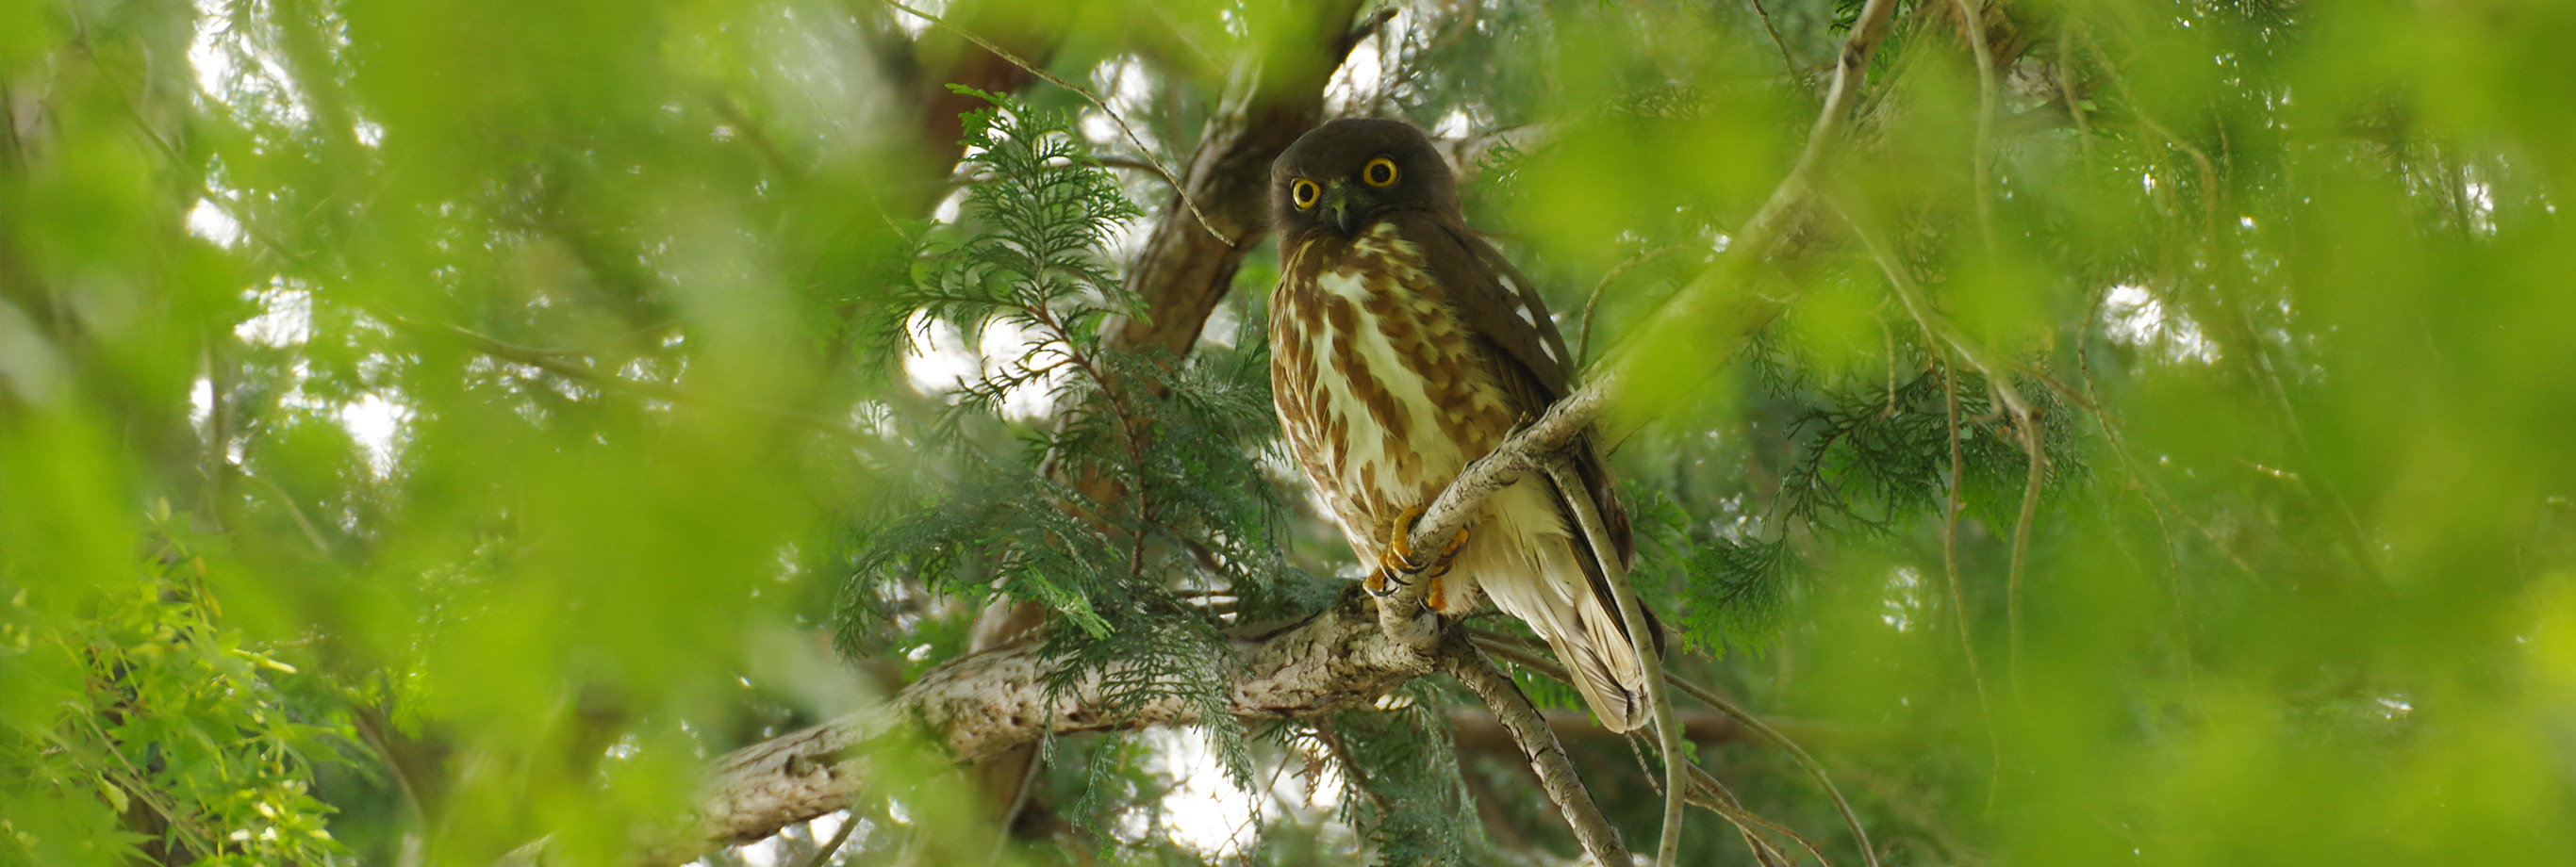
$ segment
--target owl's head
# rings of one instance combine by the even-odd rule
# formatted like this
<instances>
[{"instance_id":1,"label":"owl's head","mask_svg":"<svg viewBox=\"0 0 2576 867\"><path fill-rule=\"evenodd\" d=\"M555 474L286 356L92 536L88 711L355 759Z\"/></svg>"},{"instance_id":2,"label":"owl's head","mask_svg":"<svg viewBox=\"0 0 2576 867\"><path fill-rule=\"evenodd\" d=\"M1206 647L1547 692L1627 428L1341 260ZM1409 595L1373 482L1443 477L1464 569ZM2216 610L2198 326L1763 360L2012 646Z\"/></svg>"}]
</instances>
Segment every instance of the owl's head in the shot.
<instances>
[{"instance_id":1,"label":"owl's head","mask_svg":"<svg viewBox=\"0 0 2576 867\"><path fill-rule=\"evenodd\" d=\"M1273 163L1274 224L1283 240L1297 239L1312 231L1327 230L1354 238L1393 210L1415 208L1438 214L1454 214L1458 208L1454 177L1445 160L1422 132L1404 121L1356 118L1333 120L1305 134L1285 150Z\"/></svg>"}]
</instances>

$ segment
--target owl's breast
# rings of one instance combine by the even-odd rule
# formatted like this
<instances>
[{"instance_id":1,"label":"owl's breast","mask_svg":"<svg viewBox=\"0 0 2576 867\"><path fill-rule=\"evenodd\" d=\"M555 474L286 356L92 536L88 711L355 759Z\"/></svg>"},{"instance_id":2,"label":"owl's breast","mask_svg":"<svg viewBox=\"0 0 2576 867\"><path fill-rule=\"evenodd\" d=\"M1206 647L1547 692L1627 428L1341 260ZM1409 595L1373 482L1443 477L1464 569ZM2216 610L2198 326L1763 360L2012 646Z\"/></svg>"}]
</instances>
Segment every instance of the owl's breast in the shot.
<instances>
[{"instance_id":1,"label":"owl's breast","mask_svg":"<svg viewBox=\"0 0 2576 867\"><path fill-rule=\"evenodd\" d=\"M1354 542L1379 539L1403 509L1439 492L1468 460L1487 452L1506 433L1516 417L1478 342L1449 306L1448 294L1426 269L1419 248L1401 239L1391 224L1382 224L1346 245L1333 239L1308 242L1295 252L1272 299L1271 343L1274 399L1290 449Z\"/></svg>"}]
</instances>

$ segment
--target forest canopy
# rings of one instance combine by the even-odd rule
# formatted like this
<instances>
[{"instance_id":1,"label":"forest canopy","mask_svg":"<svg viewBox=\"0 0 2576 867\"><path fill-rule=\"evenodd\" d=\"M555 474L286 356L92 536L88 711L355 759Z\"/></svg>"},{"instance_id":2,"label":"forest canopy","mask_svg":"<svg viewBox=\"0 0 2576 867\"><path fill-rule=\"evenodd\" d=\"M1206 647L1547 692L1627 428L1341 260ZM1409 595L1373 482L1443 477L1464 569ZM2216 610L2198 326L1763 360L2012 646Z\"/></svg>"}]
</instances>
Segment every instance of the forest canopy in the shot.
<instances>
[{"instance_id":1,"label":"forest canopy","mask_svg":"<svg viewBox=\"0 0 2576 867\"><path fill-rule=\"evenodd\" d=\"M1677 864L2556 864L2576 849L2576 231L2559 212L2576 166L2576 3L2247 0L1369 0L626 0L11 0L0 17L0 864L1553 864L1656 851L1669 785L1686 801ZM1520 622L1474 615L1410 644L1355 586L1366 570L1282 446L1269 369L1271 160L1307 129L1339 117L1398 118L1422 128L1459 175L1468 223L1538 285L1590 387L1557 408L1594 425L1637 528L1632 587L1663 623L1680 778L1653 734L1604 728Z\"/></svg>"}]
</instances>

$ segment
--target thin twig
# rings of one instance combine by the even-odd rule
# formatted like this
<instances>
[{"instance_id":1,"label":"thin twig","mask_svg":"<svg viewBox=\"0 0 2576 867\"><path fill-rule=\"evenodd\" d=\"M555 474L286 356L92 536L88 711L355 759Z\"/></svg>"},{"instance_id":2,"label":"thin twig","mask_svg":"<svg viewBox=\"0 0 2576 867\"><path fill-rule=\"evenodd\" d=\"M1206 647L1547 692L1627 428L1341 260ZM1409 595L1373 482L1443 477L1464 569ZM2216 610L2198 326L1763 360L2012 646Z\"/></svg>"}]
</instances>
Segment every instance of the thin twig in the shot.
<instances>
[{"instance_id":1,"label":"thin twig","mask_svg":"<svg viewBox=\"0 0 2576 867\"><path fill-rule=\"evenodd\" d=\"M2009 642L2008 675L2018 693L2022 642L2021 604L2023 576L2029 535L2035 520L2037 500L2045 475L2043 422L2037 411L2025 401L2010 381L2011 369L1991 360L1979 346L1964 337L1925 301L1906 266L1874 229L1835 201L1834 205L1878 262L1899 297L1930 339L1948 344L1985 376L1988 384L2000 398L2030 460L2030 474L2016 526L2014 554L2008 572L2008 596L2007 601Z\"/></svg>"},{"instance_id":2,"label":"thin twig","mask_svg":"<svg viewBox=\"0 0 2576 867\"><path fill-rule=\"evenodd\" d=\"M1714 784L1714 777L1693 767L1693 777L1688 796L1689 803L1699 806L1716 814L1733 826L1752 854L1757 867L1790 867L1794 862L1774 844L1757 832L1757 827L1779 827L1774 823L1761 819L1742 807L1740 800L1722 786ZM1710 785L1701 785L1705 779Z\"/></svg>"},{"instance_id":3,"label":"thin twig","mask_svg":"<svg viewBox=\"0 0 2576 867\"><path fill-rule=\"evenodd\" d=\"M349 716L353 728L384 763L400 797L406 816L413 825L413 833L424 833L428 829L425 808L416 787L409 774L395 757L390 741L376 721L372 706L352 707Z\"/></svg>"},{"instance_id":4,"label":"thin twig","mask_svg":"<svg viewBox=\"0 0 2576 867\"><path fill-rule=\"evenodd\" d=\"M1997 90L1995 62L1985 35L1983 0L1954 0L1962 15L1962 25L1974 55L1979 81L1979 109L1974 144L1973 195L1981 233L1990 255L1996 242L1993 225L1991 172L1993 123L1996 109Z\"/></svg>"},{"instance_id":5,"label":"thin twig","mask_svg":"<svg viewBox=\"0 0 2576 867\"><path fill-rule=\"evenodd\" d=\"M1910 272L1891 247L1873 227L1836 201L1828 198L1881 267L1904 306L1932 339L1949 345L1982 373L2004 404L2009 417L2017 421L2032 417L2034 411L2010 381L2010 369L1989 357L1982 349L1964 337L1924 299Z\"/></svg>"},{"instance_id":6,"label":"thin twig","mask_svg":"<svg viewBox=\"0 0 2576 867\"><path fill-rule=\"evenodd\" d=\"M1719 711L1785 752L1825 790L1854 837L1868 867L1880 867L1865 830L1854 811L1820 763L1792 740L1721 694L1667 671L1664 678L1669 685ZM1565 668L1532 651L1513 645L1513 637L1477 632L1472 635L1478 647L1495 656L1559 681L1571 683L1571 676Z\"/></svg>"},{"instance_id":7,"label":"thin twig","mask_svg":"<svg viewBox=\"0 0 2576 867\"><path fill-rule=\"evenodd\" d=\"M1795 163L1771 196L1738 234L1736 243L1756 252L1774 234L1781 219L1808 192L1811 174L1822 160L1828 147L1837 140L1852 102L1856 99L1874 50L1885 35L1897 0L1867 0L1838 54L1834 73L1824 104Z\"/></svg>"},{"instance_id":8,"label":"thin twig","mask_svg":"<svg viewBox=\"0 0 2576 867\"><path fill-rule=\"evenodd\" d=\"M228 500L228 476L223 470L229 463L229 443L231 434L228 416L234 407L228 397L232 384L234 367L217 348L221 339L219 332L200 341L200 354L207 383L208 402L205 414L206 446L204 465L216 469L207 475L208 484L201 497L207 507L203 509L215 532L225 532L221 522L221 510L214 506Z\"/></svg>"},{"instance_id":9,"label":"thin twig","mask_svg":"<svg viewBox=\"0 0 2576 867\"><path fill-rule=\"evenodd\" d=\"M1886 381L1884 405L1881 418L1892 418L1898 414L1898 378L1896 350L1893 341L1893 330L1883 315L1873 312L1872 318L1880 326L1886 362ZM1884 299L1879 307L1884 308Z\"/></svg>"},{"instance_id":10,"label":"thin twig","mask_svg":"<svg viewBox=\"0 0 2576 867\"><path fill-rule=\"evenodd\" d=\"M1743 806L1739 799L1709 772L1694 765L1690 768L1694 792L1706 790L1710 797L1700 805L1727 818L1741 828L1747 823L1786 836L1793 840L1823 867L1831 867L1831 863L1814 843L1792 829L1752 812ZM1766 840L1760 840L1762 847L1777 859L1786 857Z\"/></svg>"},{"instance_id":11,"label":"thin twig","mask_svg":"<svg viewBox=\"0 0 2576 867\"><path fill-rule=\"evenodd\" d=\"M1957 555L1958 518L1962 507L1961 499L1964 463L1955 368L1941 360L1943 381L1950 464L1949 484L1943 511L1943 563L1953 614L1963 653L1977 696L1990 744L1992 779L1988 792L1989 807L2001 785L2001 750L1999 733L1995 730L1992 707L1971 633L1970 612L1965 604Z\"/></svg>"},{"instance_id":12,"label":"thin twig","mask_svg":"<svg viewBox=\"0 0 2576 867\"><path fill-rule=\"evenodd\" d=\"M333 553L332 549L315 524L311 522L290 493L275 481L263 475L253 474L246 469L232 464L228 461L218 465L217 472L230 471L260 484L275 496L308 542L322 557L329 558Z\"/></svg>"},{"instance_id":13,"label":"thin twig","mask_svg":"<svg viewBox=\"0 0 2576 867\"><path fill-rule=\"evenodd\" d=\"M2057 51L2055 76L2063 99L2078 133L2080 149L2088 173L2095 165L2094 148L2088 119L2071 77L2072 69L2069 46L2073 38L2072 33L2079 23L2070 10L2068 22L2063 23L2056 47Z\"/></svg>"},{"instance_id":14,"label":"thin twig","mask_svg":"<svg viewBox=\"0 0 2576 867\"><path fill-rule=\"evenodd\" d=\"M1171 178L1163 173L1162 168L1149 161L1124 157L1102 156L1093 158L1093 162L1103 167L1151 172L1157 180L1164 181L1169 187Z\"/></svg>"},{"instance_id":15,"label":"thin twig","mask_svg":"<svg viewBox=\"0 0 2576 867\"><path fill-rule=\"evenodd\" d=\"M1262 811L1256 808L1247 812L1246 816L1230 831L1225 843L1229 846L1236 846L1240 844L1242 834L1263 817ZM1274 768L1272 775L1265 783L1259 800L1274 800L1277 795L1277 784L1291 765L1288 761L1280 761Z\"/></svg>"},{"instance_id":16,"label":"thin twig","mask_svg":"<svg viewBox=\"0 0 2576 867\"><path fill-rule=\"evenodd\" d=\"M781 174L793 176L800 173L800 168L775 142L766 132L762 125L751 118L720 90L712 88L706 96L707 103L757 154Z\"/></svg>"},{"instance_id":17,"label":"thin twig","mask_svg":"<svg viewBox=\"0 0 2576 867\"><path fill-rule=\"evenodd\" d=\"M920 18L958 35L1033 76L1074 93L1101 110L1149 163L1153 171L1172 187L1203 228L1212 236L1229 247L1238 247L1239 243L1216 228L1174 173L1160 161L1121 115L1087 89L1076 85L1024 59L977 34L957 26L938 16L914 8L896 0L881 0L885 5Z\"/></svg>"},{"instance_id":18,"label":"thin twig","mask_svg":"<svg viewBox=\"0 0 2576 867\"><path fill-rule=\"evenodd\" d=\"M2253 360L2251 370L2257 385L2273 402L2297 452L2304 462L2314 462L2314 453L2265 343L2240 305L2232 304L2224 292L2215 299L2224 313L2231 314L2242 334L2241 343ZM2216 219L2219 191L2216 169L2207 153L2187 142L2143 111L2111 58L2088 33L2080 33L2104 64L2103 73L2110 78L2141 123L2165 139L2168 144L2190 155L2196 164L2202 177L2203 240L2214 247L2220 240ZM2367 535L2347 501L2332 485L2320 476L2318 494L2326 508L2341 518L2338 529L2357 569L2384 585L2385 579L2373 558ZM2231 257L2212 255L2212 259L2226 263ZM2221 125L2221 144L2225 146L2224 129Z\"/></svg>"},{"instance_id":19,"label":"thin twig","mask_svg":"<svg viewBox=\"0 0 2576 867\"><path fill-rule=\"evenodd\" d=\"M1604 273L1588 296L1582 310L1578 341L1573 354L1578 367L1590 359L1589 346L1594 329L1597 306L1610 284L1629 270L1652 259L1680 249L1680 245L1668 245L1661 247L1642 251L1624 260Z\"/></svg>"},{"instance_id":20,"label":"thin twig","mask_svg":"<svg viewBox=\"0 0 2576 867\"><path fill-rule=\"evenodd\" d=\"M2008 576L2009 672L2015 694L2022 693L2023 609L2024 581L2030 537L2034 526L2038 502L2046 474L2043 422L2035 413L2023 421L2023 435L2028 444L2029 467L2025 490L2016 523L2014 542Z\"/></svg>"},{"instance_id":21,"label":"thin twig","mask_svg":"<svg viewBox=\"0 0 2576 867\"><path fill-rule=\"evenodd\" d=\"M2090 328L2078 330L2076 346L2077 371L2085 390L2080 402L2088 408L2126 474L2130 485L2139 495L2158 526L2159 539L2166 554L2166 578L2177 616L2176 625L2187 684L2196 705L2201 699L2189 633L2190 616L2182 588L2177 546L2163 507L2158 501L2162 492L2144 475L2144 468L2130 455L2116 419L2098 405L2098 386L2091 373L2085 342ZM2200 531L2232 561L2250 574L2259 575L2233 552L2218 544L2217 537L2177 507L2173 508L2177 515ZM2087 312L2087 319L2106 302L2109 290L2107 286Z\"/></svg>"},{"instance_id":22,"label":"thin twig","mask_svg":"<svg viewBox=\"0 0 2576 867\"><path fill-rule=\"evenodd\" d=\"M1733 235L1726 236L1726 245L1714 265L1664 299L1651 316L1657 326L1631 335L1610 353L1609 365L1594 365L1614 372L1641 359L1663 358L1681 352L1706 353L1710 322L1730 319L1761 320L1787 302L1736 285L1750 262L1767 256L1792 211L1810 196L1814 174L1840 136L1866 77L1871 58L1887 34L1897 0L1867 0L1836 55L1831 84L1800 155L1763 204ZM1648 398L1669 399L1705 378L1665 376L1641 379ZM1729 328L1724 339L1739 340L1758 326L1758 322ZM1721 346L1711 356L1725 358L1730 346ZM1607 440L1616 443L1620 438L1614 430Z\"/></svg>"},{"instance_id":23,"label":"thin twig","mask_svg":"<svg viewBox=\"0 0 2576 867\"><path fill-rule=\"evenodd\" d=\"M843 820L832 837L821 846L811 857L804 861L802 867L823 867L837 851L851 836L860 823L858 817L854 814L845 813ZM999 844L997 840L996 861L1000 853ZM1034 768L1039 762L1033 757L1031 763ZM1002 839L1006 841L1009 835L1004 834Z\"/></svg>"},{"instance_id":24,"label":"thin twig","mask_svg":"<svg viewBox=\"0 0 2576 867\"><path fill-rule=\"evenodd\" d=\"M1026 759L1027 765L1017 786L1012 800L998 821L997 838L992 851L986 863L999 863L1006 845L1012 837L1011 828L1030 800L1038 777L1046 762L1047 749L1032 749ZM808 863L805 867L821 867L821 856L819 852L816 860Z\"/></svg>"},{"instance_id":25,"label":"thin twig","mask_svg":"<svg viewBox=\"0 0 2576 867\"><path fill-rule=\"evenodd\" d=\"M1604 581L1613 591L1629 640L1646 672L1646 689L1665 762L1664 808L1655 864L1659 867L1671 867L1677 862L1686 785L1684 767L1687 762L1680 749L1681 733L1676 726L1663 674L1657 639L1620 561L1620 556L1608 540L1608 531L1587 489L1565 461L1559 458L1545 467L1561 498L1570 506L1600 568Z\"/></svg>"},{"instance_id":26,"label":"thin twig","mask_svg":"<svg viewBox=\"0 0 2576 867\"><path fill-rule=\"evenodd\" d=\"M2103 74L2110 79L2133 116L2172 147L2187 154L2197 166L2203 184L2200 193L2203 215L2203 236L2215 238L2217 195L2218 189L2214 164L2206 152L2185 140L2148 113L2130 90L2115 61L2084 31L2077 32L2101 60Z\"/></svg>"},{"instance_id":27,"label":"thin twig","mask_svg":"<svg viewBox=\"0 0 2576 867\"><path fill-rule=\"evenodd\" d=\"M391 325L420 334L443 337L463 342L478 354L502 361L530 367L606 392L616 391L679 405L718 406L755 413L782 422L834 435L871 448L878 444L841 421L762 404L696 394L671 385L617 376L592 365L590 356L578 350L562 350L517 345L455 325L425 321L382 310L368 310Z\"/></svg>"},{"instance_id":28,"label":"thin twig","mask_svg":"<svg viewBox=\"0 0 2576 867\"><path fill-rule=\"evenodd\" d=\"M1316 737L1346 776L1348 788L1355 789L1367 797L1383 812L1391 808L1384 794L1370 784L1370 777L1365 766L1350 752L1345 742L1328 720L1317 721L1313 730Z\"/></svg>"},{"instance_id":29,"label":"thin twig","mask_svg":"<svg viewBox=\"0 0 2576 867\"><path fill-rule=\"evenodd\" d=\"M1777 29L1762 0L1748 0L1769 37L1779 52L1790 81L1802 87L1805 85L1804 75L1797 65L1795 58Z\"/></svg>"},{"instance_id":30,"label":"thin twig","mask_svg":"<svg viewBox=\"0 0 2576 867\"><path fill-rule=\"evenodd\" d=\"M1786 214L1810 194L1813 174L1839 136L1863 83L1872 55L1887 35L1896 0L1867 0L1837 54L1831 86L1799 157L1759 210L1730 239L1727 249L1758 257L1776 236ZM1585 387L1557 401L1542 419L1509 439L1491 455L1470 465L1426 511L1411 540L1417 550L1436 549L1463 526L1468 510L1530 469L1527 450L1498 458L1519 441L1521 449L1541 440L1551 449L1568 441L1600 415L1601 406L1620 379L1619 365L1612 365ZM1657 319L1685 329L1708 318L1696 306L1727 301L1712 287L1724 283L1744 256L1730 256L1670 297L1658 308ZM1631 337L1621 347L1635 347L1670 339L1679 333L1657 329L1660 333ZM1479 489L1461 492L1459 482L1475 478ZM1418 589L1406 600L1389 600L1419 602ZM1420 606L1390 606L1408 612ZM1419 589L1427 581L1407 586Z\"/></svg>"}]
</instances>

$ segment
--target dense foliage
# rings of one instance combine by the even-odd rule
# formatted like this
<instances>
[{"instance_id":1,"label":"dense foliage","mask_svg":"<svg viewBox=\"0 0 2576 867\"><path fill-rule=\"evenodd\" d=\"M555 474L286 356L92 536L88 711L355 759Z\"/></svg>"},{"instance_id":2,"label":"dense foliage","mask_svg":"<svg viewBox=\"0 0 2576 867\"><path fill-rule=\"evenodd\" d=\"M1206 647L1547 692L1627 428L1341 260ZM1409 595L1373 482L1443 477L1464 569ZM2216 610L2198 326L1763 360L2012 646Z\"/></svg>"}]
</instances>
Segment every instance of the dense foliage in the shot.
<instances>
[{"instance_id":1,"label":"dense foliage","mask_svg":"<svg viewBox=\"0 0 2576 867\"><path fill-rule=\"evenodd\" d=\"M2576 460L2575 295L2576 237L2559 211L2576 168L2576 5L2517 1L1905 0L1776 232L1745 229L1793 172L1865 2L1008 3L203 0L195 4L10 2L0 15L0 864L489 864L513 854L617 864L688 809L716 755L882 702L935 667L992 647L1037 641L1061 690L1106 677L1104 716L1177 695L1203 724L1055 737L976 769L918 755L877 760L851 810L711 860L789 864L836 836L843 863L1559 863L1576 849L1562 819L1478 702L1437 676L1354 710L1251 724L1223 714L1236 637L1331 605L1361 569L1278 454L1261 324L1276 257L1257 230L1229 238L1221 202L1178 199L1273 102L1298 50L1350 32L1349 59L1305 88L1327 114L1411 119L1459 158L1472 220L1540 282L1582 357L1631 375L1608 426L1640 534L1639 592L1676 628L1672 670L1761 714L1800 754L1704 713L1692 757L1727 788L1731 813L1692 812L1686 863L2562 863L2576 838ZM1631 843L1652 839L1661 802L1650 745L1583 726L1572 690L1514 665ZM1213 312L1144 281L1174 226L1220 239ZM1871 836L1866 854L1802 761L1811 754ZM1207 318L1175 347L1130 328ZM1466 623L1508 645L1508 617Z\"/></svg>"}]
</instances>

